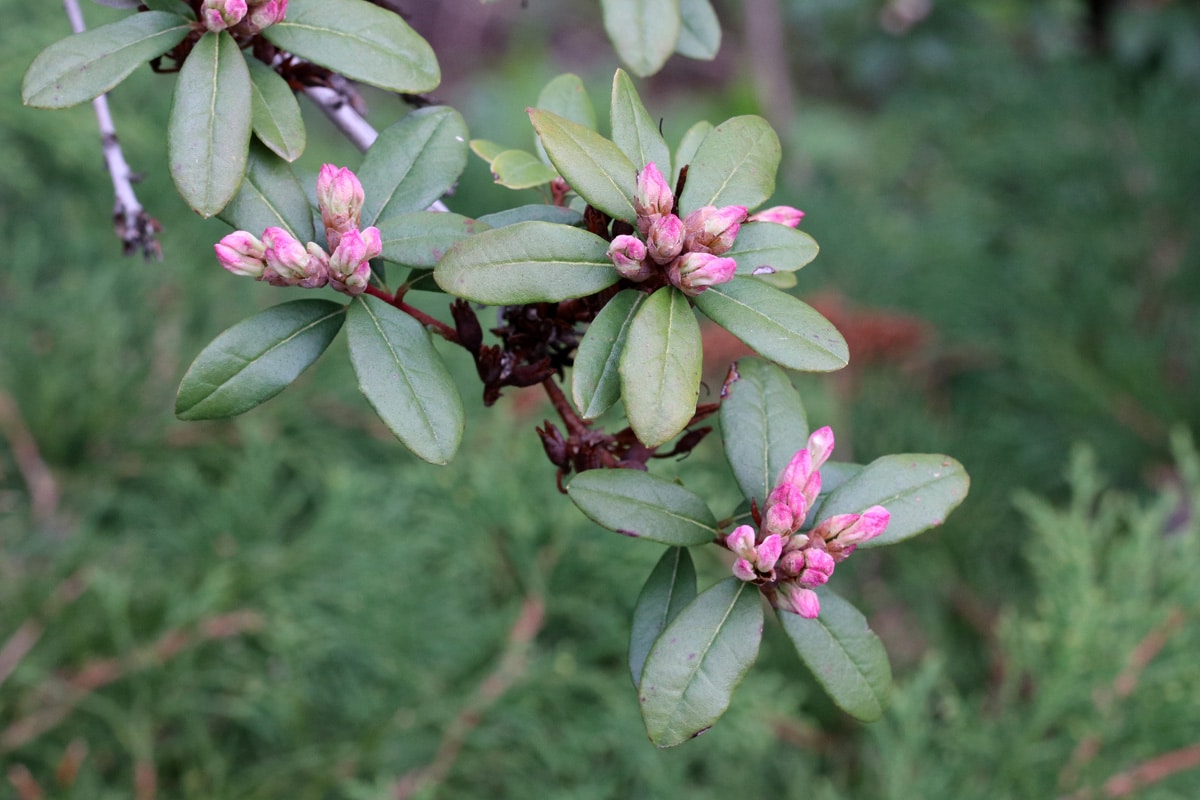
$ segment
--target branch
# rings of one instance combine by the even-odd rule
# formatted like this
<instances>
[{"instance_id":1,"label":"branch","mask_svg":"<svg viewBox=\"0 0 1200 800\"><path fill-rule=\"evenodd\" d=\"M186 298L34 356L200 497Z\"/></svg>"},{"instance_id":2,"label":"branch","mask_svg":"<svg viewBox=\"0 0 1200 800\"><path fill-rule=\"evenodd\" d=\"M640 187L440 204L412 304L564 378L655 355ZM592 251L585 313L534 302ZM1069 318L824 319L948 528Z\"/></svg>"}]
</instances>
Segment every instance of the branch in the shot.
<instances>
[{"instance_id":1,"label":"branch","mask_svg":"<svg viewBox=\"0 0 1200 800\"><path fill-rule=\"evenodd\" d=\"M105 93L93 99L93 106L97 119L105 162L113 184L115 198L113 213L114 228L123 245L124 255L130 255L140 250L146 260L161 259L161 244L154 238L162 228L158 221L148 215L138 199L132 185L136 178L125 159L119 143ZM81 34L86 28L77 0L62 0L73 31Z\"/></svg>"}]
</instances>

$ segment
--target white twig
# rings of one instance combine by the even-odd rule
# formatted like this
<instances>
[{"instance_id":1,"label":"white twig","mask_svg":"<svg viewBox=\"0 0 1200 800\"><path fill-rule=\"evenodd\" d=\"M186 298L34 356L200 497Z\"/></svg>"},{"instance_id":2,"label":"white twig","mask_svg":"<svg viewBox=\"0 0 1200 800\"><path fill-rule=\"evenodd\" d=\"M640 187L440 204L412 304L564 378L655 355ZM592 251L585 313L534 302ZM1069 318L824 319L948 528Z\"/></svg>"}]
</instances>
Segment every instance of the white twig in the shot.
<instances>
[{"instance_id":1,"label":"white twig","mask_svg":"<svg viewBox=\"0 0 1200 800\"><path fill-rule=\"evenodd\" d=\"M161 228L158 222L149 216L139 201L133 188L135 177L124 157L117 136L105 93L93 99L93 106L97 119L105 162L113 183L115 200L113 213L114 229L123 243L123 249L126 256L140 250L146 259L161 258L161 247L155 236ZM86 28L77 0L62 0L73 32L82 33Z\"/></svg>"}]
</instances>

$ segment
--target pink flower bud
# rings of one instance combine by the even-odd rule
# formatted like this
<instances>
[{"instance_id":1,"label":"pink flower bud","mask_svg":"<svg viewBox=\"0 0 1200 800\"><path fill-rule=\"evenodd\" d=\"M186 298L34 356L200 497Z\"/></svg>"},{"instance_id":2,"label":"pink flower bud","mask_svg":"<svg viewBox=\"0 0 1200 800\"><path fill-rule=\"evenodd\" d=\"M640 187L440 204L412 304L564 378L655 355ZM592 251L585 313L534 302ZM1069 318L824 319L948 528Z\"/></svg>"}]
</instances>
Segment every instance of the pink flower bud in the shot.
<instances>
[{"instance_id":1,"label":"pink flower bud","mask_svg":"<svg viewBox=\"0 0 1200 800\"><path fill-rule=\"evenodd\" d=\"M813 471L820 469L828 459L835 447L834 434L829 426L825 426L811 433L807 443L807 448L811 455Z\"/></svg>"},{"instance_id":2,"label":"pink flower bud","mask_svg":"<svg viewBox=\"0 0 1200 800\"><path fill-rule=\"evenodd\" d=\"M329 231L342 234L359 226L364 199L363 188L358 178L350 169L326 163L319 171L317 182L316 196L323 223L327 230L328 246L334 250L338 245Z\"/></svg>"},{"instance_id":3,"label":"pink flower bud","mask_svg":"<svg viewBox=\"0 0 1200 800\"><path fill-rule=\"evenodd\" d=\"M266 247L261 241L246 231L236 231L222 238L214 247L218 262L228 271L236 275L261 279L265 267L264 258Z\"/></svg>"},{"instance_id":4,"label":"pink flower bud","mask_svg":"<svg viewBox=\"0 0 1200 800\"><path fill-rule=\"evenodd\" d=\"M640 282L650 278L652 271L650 265L643 263L647 256L647 247L640 239L632 235L619 235L613 239L607 251L607 255L614 264L619 274L623 277L636 282Z\"/></svg>"},{"instance_id":5,"label":"pink flower bud","mask_svg":"<svg viewBox=\"0 0 1200 800\"><path fill-rule=\"evenodd\" d=\"M794 515L787 503L774 503L768 507L763 519L763 530L770 534L777 534L784 536L791 534L797 526Z\"/></svg>"},{"instance_id":6,"label":"pink flower bud","mask_svg":"<svg viewBox=\"0 0 1200 800\"><path fill-rule=\"evenodd\" d=\"M309 256L304 246L284 229L276 227L269 227L264 231L262 239L266 246L264 257L268 271L283 281L283 285L295 285L308 277L307 272Z\"/></svg>"},{"instance_id":7,"label":"pink flower bud","mask_svg":"<svg viewBox=\"0 0 1200 800\"><path fill-rule=\"evenodd\" d=\"M692 212L684 221L685 235L684 249L689 252L706 253L720 255L730 250L741 224L747 219L747 209L743 206L729 206L723 207L707 206Z\"/></svg>"},{"instance_id":8,"label":"pink flower bud","mask_svg":"<svg viewBox=\"0 0 1200 800\"><path fill-rule=\"evenodd\" d=\"M757 580L758 576L752 564L745 559L738 558L735 562L732 569L733 574L739 579L743 581L749 582Z\"/></svg>"},{"instance_id":9,"label":"pink flower bud","mask_svg":"<svg viewBox=\"0 0 1200 800\"><path fill-rule=\"evenodd\" d=\"M792 228L796 228L801 220L805 216L805 212L790 206L776 206L753 214L747 220L751 222L770 222L785 225Z\"/></svg>"},{"instance_id":10,"label":"pink flower bud","mask_svg":"<svg viewBox=\"0 0 1200 800\"><path fill-rule=\"evenodd\" d=\"M686 252L674 260L668 269L668 280L689 296L696 296L710 286L725 283L734 277L738 265L732 258L722 258L705 253L693 252Z\"/></svg>"},{"instance_id":11,"label":"pink flower bud","mask_svg":"<svg viewBox=\"0 0 1200 800\"><path fill-rule=\"evenodd\" d=\"M682 220L674 214L663 214L650 225L647 235L647 243L649 255L652 260L661 265L668 264L682 252L684 237L684 228Z\"/></svg>"},{"instance_id":12,"label":"pink flower bud","mask_svg":"<svg viewBox=\"0 0 1200 800\"><path fill-rule=\"evenodd\" d=\"M778 572L787 577L795 577L799 575L804 568L805 562L805 551L801 549L784 552L781 557L777 565Z\"/></svg>"},{"instance_id":13,"label":"pink flower bud","mask_svg":"<svg viewBox=\"0 0 1200 800\"><path fill-rule=\"evenodd\" d=\"M796 452L779 475L776 482L777 487L788 485L800 490L813 471L812 456L809 449L805 448Z\"/></svg>"},{"instance_id":14,"label":"pink flower bud","mask_svg":"<svg viewBox=\"0 0 1200 800\"><path fill-rule=\"evenodd\" d=\"M811 474L801 490L801 494L804 498L808 508L814 507L822 486L822 480L820 472L814 470Z\"/></svg>"},{"instance_id":15,"label":"pink flower bud","mask_svg":"<svg viewBox=\"0 0 1200 800\"><path fill-rule=\"evenodd\" d=\"M329 256L320 246L310 241L306 246L306 251L310 257L306 269L306 277L296 285L304 288L321 288L329 282Z\"/></svg>"},{"instance_id":16,"label":"pink flower bud","mask_svg":"<svg viewBox=\"0 0 1200 800\"><path fill-rule=\"evenodd\" d=\"M672 213L674 208L674 197L670 186L652 161L638 174L634 203L639 232L643 236L647 235L651 223L660 216Z\"/></svg>"},{"instance_id":17,"label":"pink flower bud","mask_svg":"<svg viewBox=\"0 0 1200 800\"><path fill-rule=\"evenodd\" d=\"M203 0L201 7L201 18L208 31L219 32L235 25L247 15L247 5L246 0Z\"/></svg>"},{"instance_id":18,"label":"pink flower bud","mask_svg":"<svg viewBox=\"0 0 1200 800\"><path fill-rule=\"evenodd\" d=\"M793 582L789 581L779 585L785 605L781 605L782 610L790 611L808 619L816 618L819 614L820 609L819 596L809 588L805 588Z\"/></svg>"},{"instance_id":19,"label":"pink flower bud","mask_svg":"<svg viewBox=\"0 0 1200 800\"><path fill-rule=\"evenodd\" d=\"M779 559L782 552L783 542L782 537L777 534L770 534L756 547L757 555L756 565L759 572L768 573L772 570Z\"/></svg>"},{"instance_id":20,"label":"pink flower bud","mask_svg":"<svg viewBox=\"0 0 1200 800\"><path fill-rule=\"evenodd\" d=\"M872 539L883 533L886 529L890 521L890 512L884 507L876 505L863 512L853 524L841 531L835 541L844 546L856 546Z\"/></svg>"},{"instance_id":21,"label":"pink flower bud","mask_svg":"<svg viewBox=\"0 0 1200 800\"><path fill-rule=\"evenodd\" d=\"M755 546L756 533L750 525L741 525L734 529L726 538L726 546L741 558L753 563L757 557Z\"/></svg>"},{"instance_id":22,"label":"pink flower bud","mask_svg":"<svg viewBox=\"0 0 1200 800\"><path fill-rule=\"evenodd\" d=\"M792 524L794 528L802 525L807 515L810 504L802 492L793 484L781 481L772 491L767 500L768 510L777 506L785 506L792 516Z\"/></svg>"},{"instance_id":23,"label":"pink flower bud","mask_svg":"<svg viewBox=\"0 0 1200 800\"><path fill-rule=\"evenodd\" d=\"M799 583L811 587L825 584L831 576L835 567L835 559L828 553L817 548L810 548L802 552L805 556L804 568L798 574Z\"/></svg>"},{"instance_id":24,"label":"pink flower bud","mask_svg":"<svg viewBox=\"0 0 1200 800\"><path fill-rule=\"evenodd\" d=\"M287 7L287 0L260 0L256 2L250 2L251 8L242 27L245 32L252 35L256 34L268 27L284 19Z\"/></svg>"},{"instance_id":25,"label":"pink flower bud","mask_svg":"<svg viewBox=\"0 0 1200 800\"><path fill-rule=\"evenodd\" d=\"M381 236L377 228L369 227L361 231L352 229L342 234L338 245L329 259L329 269L330 283L334 289L353 295L360 294L365 290L371 274L369 260L381 254Z\"/></svg>"}]
</instances>

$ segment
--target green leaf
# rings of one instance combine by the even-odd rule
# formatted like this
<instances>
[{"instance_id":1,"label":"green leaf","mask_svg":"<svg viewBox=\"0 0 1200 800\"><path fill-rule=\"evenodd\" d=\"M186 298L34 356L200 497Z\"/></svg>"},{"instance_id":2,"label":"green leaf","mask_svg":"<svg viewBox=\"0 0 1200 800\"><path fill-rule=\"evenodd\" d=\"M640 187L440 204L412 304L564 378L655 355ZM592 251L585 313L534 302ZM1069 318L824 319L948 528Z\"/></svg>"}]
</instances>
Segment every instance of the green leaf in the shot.
<instances>
[{"instance_id":1,"label":"green leaf","mask_svg":"<svg viewBox=\"0 0 1200 800\"><path fill-rule=\"evenodd\" d=\"M453 213L421 211L394 216L379 223L384 258L397 263L417 268L432 269L453 244L490 228L475 220Z\"/></svg>"},{"instance_id":2,"label":"green leaf","mask_svg":"<svg viewBox=\"0 0 1200 800\"><path fill-rule=\"evenodd\" d=\"M601 0L605 30L619 57L638 77L645 77L658 71L674 51L681 34L680 0Z\"/></svg>"},{"instance_id":3,"label":"green leaf","mask_svg":"<svg viewBox=\"0 0 1200 800\"><path fill-rule=\"evenodd\" d=\"M184 420L200 420L235 416L255 407L279 393L322 354L342 326L345 308L340 304L320 299L305 299L285 303L269 308L229 328L212 341L196 358L181 381L175 405L175 415Z\"/></svg>"},{"instance_id":4,"label":"green leaf","mask_svg":"<svg viewBox=\"0 0 1200 800\"><path fill-rule=\"evenodd\" d=\"M673 184L677 182L680 169L686 165L690 165L700 145L714 127L710 122L700 121L691 126L682 138L676 150L673 175Z\"/></svg>"},{"instance_id":5,"label":"green leaf","mask_svg":"<svg viewBox=\"0 0 1200 800\"><path fill-rule=\"evenodd\" d=\"M811 307L794 297L750 277L737 277L726 283L709 287L695 298L696 305L709 317L763 356L787 368L806 371L833 371L846 366L849 355L845 341L835 327Z\"/></svg>"},{"instance_id":6,"label":"green leaf","mask_svg":"<svg viewBox=\"0 0 1200 800\"><path fill-rule=\"evenodd\" d=\"M704 60L712 60L719 50L721 41L721 29L719 20L710 0L680 0L682 27L675 51L689 58Z\"/></svg>"},{"instance_id":7,"label":"green leaf","mask_svg":"<svg viewBox=\"0 0 1200 800\"><path fill-rule=\"evenodd\" d=\"M196 16L194 11L185 0L140 0L148 9L172 13L186 18L189 20L195 20Z\"/></svg>"},{"instance_id":8,"label":"green leaf","mask_svg":"<svg viewBox=\"0 0 1200 800\"><path fill-rule=\"evenodd\" d=\"M878 637L870 629L864 616L850 603L825 587L816 590L820 598L820 615L814 619L807 619L787 611L777 611L778 618L801 658L837 706L861 721L872 722L881 718L887 706L892 677L887 653Z\"/></svg>"},{"instance_id":9,"label":"green leaf","mask_svg":"<svg viewBox=\"0 0 1200 800\"><path fill-rule=\"evenodd\" d=\"M306 132L300 109L293 92L284 79L272 69L258 59L251 59L248 63L252 85L252 127L259 140L284 160L292 162L302 154L306 143Z\"/></svg>"},{"instance_id":10,"label":"green leaf","mask_svg":"<svg viewBox=\"0 0 1200 800\"><path fill-rule=\"evenodd\" d=\"M645 660L654 643L663 630L697 595L696 574L689 551L685 548L668 548L662 556L642 588L634 608L631 630L629 652L629 665L634 686L638 686Z\"/></svg>"},{"instance_id":11,"label":"green leaf","mask_svg":"<svg viewBox=\"0 0 1200 800\"><path fill-rule=\"evenodd\" d=\"M639 685L639 699L646 729L650 739L658 748L675 746L708 730L729 706L733 692L757 657L763 626L762 604L756 587L731 577L714 585L696 597L660 634L645 661Z\"/></svg>"},{"instance_id":12,"label":"green leaf","mask_svg":"<svg viewBox=\"0 0 1200 800\"><path fill-rule=\"evenodd\" d=\"M554 78L541 90L534 107L544 110L593 130L598 126L595 109L580 78L576 74L564 73Z\"/></svg>"},{"instance_id":13,"label":"green leaf","mask_svg":"<svg viewBox=\"0 0 1200 800\"><path fill-rule=\"evenodd\" d=\"M469 141L469 146L472 151L481 158L490 164L500 154L510 149L504 145L484 139L473 139Z\"/></svg>"},{"instance_id":14,"label":"green leaf","mask_svg":"<svg viewBox=\"0 0 1200 800\"><path fill-rule=\"evenodd\" d=\"M622 69L615 72L612 90L610 114L613 140L639 171L652 161L663 174L670 174L670 151L655 122L646 109L628 75Z\"/></svg>"},{"instance_id":15,"label":"green leaf","mask_svg":"<svg viewBox=\"0 0 1200 800\"><path fill-rule=\"evenodd\" d=\"M227 32L202 35L182 66L175 89L168 127L168 152L172 177L180 193L193 209L203 217L209 217L220 211L237 193L246 171L251 130L251 80L245 60L237 44Z\"/></svg>"},{"instance_id":16,"label":"green leaf","mask_svg":"<svg viewBox=\"0 0 1200 800\"><path fill-rule=\"evenodd\" d=\"M361 294L350 304L347 325L350 358L359 382L360 390L389 429L418 457L435 464L447 464L457 451L464 428L464 411L459 393L438 353L434 350L429 334L419 322L378 298Z\"/></svg>"},{"instance_id":17,"label":"green leaf","mask_svg":"<svg viewBox=\"0 0 1200 800\"><path fill-rule=\"evenodd\" d=\"M619 293L609 301L590 324L578 346L572 373L572 399L584 419L593 419L601 415L620 398L619 364L629 328L636 313L646 296L643 292L627 289Z\"/></svg>"},{"instance_id":18,"label":"green leaf","mask_svg":"<svg viewBox=\"0 0 1200 800\"><path fill-rule=\"evenodd\" d=\"M110 90L121 82L139 66L173 48L186 37L190 29L189 23L178 15L159 11L149 11L132 15L116 22L65 38L44 49L34 60L25 74L22 85L22 100L26 105L43 108L65 108L90 99Z\"/></svg>"},{"instance_id":19,"label":"green leaf","mask_svg":"<svg viewBox=\"0 0 1200 800\"><path fill-rule=\"evenodd\" d=\"M588 128L546 111L529 109L529 116L552 163L574 191L594 207L614 218L633 222L637 219L633 206L637 169L614 143Z\"/></svg>"},{"instance_id":20,"label":"green leaf","mask_svg":"<svg viewBox=\"0 0 1200 800\"><path fill-rule=\"evenodd\" d=\"M677 483L641 471L624 469L593 469L577 475L568 486L568 494L585 515L601 526L630 537L646 539L674 546L687 547L712 542L718 534L717 523L710 509L702 498Z\"/></svg>"},{"instance_id":21,"label":"green leaf","mask_svg":"<svg viewBox=\"0 0 1200 800\"><path fill-rule=\"evenodd\" d=\"M805 409L800 396L783 370L773 364L752 357L737 361L738 377L731 385L721 404L719 414L725 453L745 498L757 499L760 508L779 474L795 454L806 446L809 429Z\"/></svg>"},{"instance_id":22,"label":"green leaf","mask_svg":"<svg viewBox=\"0 0 1200 800\"><path fill-rule=\"evenodd\" d=\"M754 277L757 280L778 289L785 291L795 287L799 283L795 272L775 272L773 273L760 274Z\"/></svg>"},{"instance_id":23,"label":"green leaf","mask_svg":"<svg viewBox=\"0 0 1200 800\"><path fill-rule=\"evenodd\" d=\"M541 204L530 204L477 217L477 222L487 225L493 229L528 221L540 221L572 226L578 226L582 221L582 214L570 208Z\"/></svg>"},{"instance_id":24,"label":"green leaf","mask_svg":"<svg viewBox=\"0 0 1200 800\"><path fill-rule=\"evenodd\" d=\"M717 125L703 140L690 161L687 183L679 199L680 212L685 214L705 206L741 205L754 209L774 193L776 172L781 158L781 146L777 136L767 121L758 116L738 116Z\"/></svg>"},{"instance_id":25,"label":"green leaf","mask_svg":"<svg viewBox=\"0 0 1200 800\"><path fill-rule=\"evenodd\" d=\"M352 79L395 92L419 93L433 90L440 83L440 70L433 49L400 16L363 0L291 0L284 20L265 29L261 36L282 49Z\"/></svg>"},{"instance_id":26,"label":"green leaf","mask_svg":"<svg viewBox=\"0 0 1200 800\"><path fill-rule=\"evenodd\" d=\"M674 287L662 287L641 305L628 329L627 338L619 363L623 399L630 424L639 439L648 447L656 447L668 441L686 427L694 414L699 392L702 364L702 345L699 325L686 297Z\"/></svg>"},{"instance_id":27,"label":"green leaf","mask_svg":"<svg viewBox=\"0 0 1200 800\"><path fill-rule=\"evenodd\" d=\"M608 243L598 236L577 228L537 221L529 221L487 231L457 243L438 264L434 273L435 280L448 293L471 301L493 305L550 302L593 294L617 282L619 275L606 255Z\"/></svg>"},{"instance_id":28,"label":"green leaf","mask_svg":"<svg viewBox=\"0 0 1200 800\"><path fill-rule=\"evenodd\" d=\"M466 166L467 155L467 128L460 114L451 108L432 106L416 110L382 131L367 153L358 172L364 189L365 199L361 223L366 226L392 215L425 209L450 189Z\"/></svg>"},{"instance_id":29,"label":"green leaf","mask_svg":"<svg viewBox=\"0 0 1200 800\"><path fill-rule=\"evenodd\" d=\"M289 164L281 159L260 143L251 143L247 171L238 192L219 214L219 218L237 229L249 231L257 236L267 227L282 227L303 243L314 239L313 214L308 197Z\"/></svg>"},{"instance_id":30,"label":"green leaf","mask_svg":"<svg viewBox=\"0 0 1200 800\"><path fill-rule=\"evenodd\" d=\"M736 260L738 265L737 274L748 275L761 268L770 267L777 273L798 270L815 259L819 249L815 240L806 233L781 224L769 222L754 222L742 224L732 247L725 255Z\"/></svg>"},{"instance_id":31,"label":"green leaf","mask_svg":"<svg viewBox=\"0 0 1200 800\"><path fill-rule=\"evenodd\" d=\"M534 155L525 151L513 149L499 154L491 163L491 169L496 183L511 189L520 189L531 188L548 183L558 177L557 171L547 166Z\"/></svg>"},{"instance_id":32,"label":"green leaf","mask_svg":"<svg viewBox=\"0 0 1200 800\"><path fill-rule=\"evenodd\" d=\"M859 547L870 547L893 544L941 524L947 515L965 499L969 488L969 477L960 463L948 456L937 454L894 454L876 459L830 494L817 513L817 519L824 519L836 514L859 513L874 505L883 505L891 514L888 527L882 534Z\"/></svg>"}]
</instances>

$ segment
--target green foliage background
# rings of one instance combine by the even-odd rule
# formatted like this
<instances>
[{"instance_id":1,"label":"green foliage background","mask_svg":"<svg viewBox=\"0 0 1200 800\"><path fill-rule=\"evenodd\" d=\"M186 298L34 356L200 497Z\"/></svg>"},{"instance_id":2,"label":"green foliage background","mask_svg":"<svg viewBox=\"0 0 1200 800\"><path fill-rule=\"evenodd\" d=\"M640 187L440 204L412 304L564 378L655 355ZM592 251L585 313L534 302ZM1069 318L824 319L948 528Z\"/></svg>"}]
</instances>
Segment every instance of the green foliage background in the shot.
<instances>
[{"instance_id":1,"label":"green foliage background","mask_svg":"<svg viewBox=\"0 0 1200 800\"><path fill-rule=\"evenodd\" d=\"M659 552L593 528L556 491L527 414L509 398L485 413L473 397L471 365L449 354L470 405L467 439L455 463L441 470L416 461L374 421L343 359L327 358L268 406L228 423L179 423L170 416L175 385L192 356L216 333L281 295L225 276L208 254L224 227L192 218L171 188L162 141L171 78L140 70L110 100L145 203L164 224L162 264L122 258L107 226L109 191L88 106L52 113L20 108L16 86L33 55L68 29L58 4L1 2L0 76L10 89L0 107L0 219L7 256L0 283L0 583L0 764L8 776L27 769L52 797L129 798L139 767L166 797L384 798L403 775L435 761L442 739L496 665L527 596L545 600L546 622L512 670L513 684L465 735L448 771L419 790L422 797L960 797L1101 796L1105 781L1156 756L1194 745L1200 725L1196 581L1200 468L1183 432L1200 424L1200 270L1194 208L1200 177L1200 68L1191 57L1200 23L1181 1L1118 17L1112 52L1100 58L1073 44L1076 3L944 4L901 37L879 29L879 2L783 3L794 104L782 127L785 171L778 199L802 207L823 254L800 274L800 296L834 288L869 317L883 309L915 315L936 331L906 357L832 377L799 379L814 422L832 424L860 462L893 451L943 451L959 457L974 478L971 496L943 528L904 546L860 554L838 588L869 610L895 661L899 683L889 716L873 727L857 726L830 707L770 625L755 673L717 729L680 749L660 753L644 741L624 662L629 611ZM615 63L591 4L567 3L518 12L506 47L489 44L490 68L468 80L452 67L437 98L462 109L474 135L525 147L531 139L523 109L555 72L577 70L603 99ZM755 81L739 4L723 4L727 45L715 65L673 62L642 91L672 140L698 118L788 109ZM708 497L732 495L732 480L713 441L670 469ZM450 207L479 215L512 200L474 159ZM21 472L26 430L62 492L54 504L37 507ZM313 113L305 168L359 160ZM1170 634L1124 697L1112 687L1152 631ZM116 659L121 677L80 697L63 681L104 659ZM1188 799L1200 793L1200 770L1182 770L1135 796ZM262 624L229 638L196 638L205 621L244 610ZM58 783L54 769L75 740L89 749L74 785ZM9 675L2 654L30 631L41 634ZM193 638L169 658L145 649L180 629ZM368 94L379 128L403 112L395 100ZM48 600L75 573L87 586L73 603ZM702 585L725 569L702 553ZM85 3L92 26L119 13ZM17 736L32 718L53 721L35 736ZM1094 739L1095 756L1072 755Z\"/></svg>"}]
</instances>

